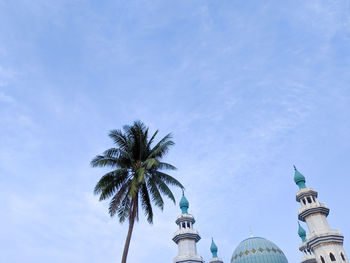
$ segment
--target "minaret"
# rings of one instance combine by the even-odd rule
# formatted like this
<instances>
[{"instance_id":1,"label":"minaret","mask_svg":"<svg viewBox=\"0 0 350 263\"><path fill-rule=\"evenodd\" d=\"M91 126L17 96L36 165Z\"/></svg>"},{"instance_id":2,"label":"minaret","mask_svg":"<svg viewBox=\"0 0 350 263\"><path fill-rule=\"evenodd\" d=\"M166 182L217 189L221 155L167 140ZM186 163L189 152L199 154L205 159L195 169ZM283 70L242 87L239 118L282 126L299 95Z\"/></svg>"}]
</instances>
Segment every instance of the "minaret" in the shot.
<instances>
[{"instance_id":1,"label":"minaret","mask_svg":"<svg viewBox=\"0 0 350 263\"><path fill-rule=\"evenodd\" d=\"M209 262L212 263L223 263L222 259L217 256L217 253L218 249L215 243L214 242L213 238L212 237L212 241L210 249L212 254L212 260L211 258Z\"/></svg>"},{"instance_id":2,"label":"minaret","mask_svg":"<svg viewBox=\"0 0 350 263\"><path fill-rule=\"evenodd\" d=\"M299 247L299 249L303 254L303 258L301 259L301 263L317 263L315 256L310 250L307 245L306 234L306 232L304 228L303 229L299 222L298 220L298 234L302 241L302 242Z\"/></svg>"},{"instance_id":3,"label":"minaret","mask_svg":"<svg viewBox=\"0 0 350 263\"><path fill-rule=\"evenodd\" d=\"M174 259L174 263L204 263L203 259L197 252L196 243L200 240L200 236L197 230L193 229L193 224L195 223L195 219L192 215L188 214L189 203L183 192L182 198L180 202L180 206L182 214L178 216L175 222L180 228L176 231L172 240L178 245L178 255Z\"/></svg>"},{"instance_id":4,"label":"minaret","mask_svg":"<svg viewBox=\"0 0 350 263\"><path fill-rule=\"evenodd\" d=\"M299 219L307 224L310 234L305 236L302 230L299 231L303 242L300 246L300 250L308 252L313 255L318 263L349 262L343 247L343 235L337 230L332 230L328 224L327 217L329 213L329 209L325 204L321 203L317 200L318 193L312 189L305 186L305 177L294 167L295 171L294 180L298 186L299 190L296 195L296 201L301 203L301 208L297 210ZM310 261L301 261L305 263Z\"/></svg>"}]
</instances>

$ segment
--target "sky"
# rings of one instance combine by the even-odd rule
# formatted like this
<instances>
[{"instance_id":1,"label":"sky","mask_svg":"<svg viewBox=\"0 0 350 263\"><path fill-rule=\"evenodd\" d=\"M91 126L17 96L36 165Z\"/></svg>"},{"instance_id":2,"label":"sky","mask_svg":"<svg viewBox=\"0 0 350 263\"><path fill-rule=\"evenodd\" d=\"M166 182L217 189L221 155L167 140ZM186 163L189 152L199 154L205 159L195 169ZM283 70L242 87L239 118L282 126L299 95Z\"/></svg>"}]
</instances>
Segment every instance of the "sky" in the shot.
<instances>
[{"instance_id":1,"label":"sky","mask_svg":"<svg viewBox=\"0 0 350 263\"><path fill-rule=\"evenodd\" d=\"M218 1L196 0L111 1L67 0L0 0L0 197L2 201L0 221L0 261L15 263L67 263L120 262L128 224L119 224L117 218L110 218L107 210L108 202L99 202L93 191L94 186L107 169L91 168L90 162L94 156L113 146L108 132L141 119L152 131L159 130L159 139L169 132L173 133L175 144L165 159L179 168L172 175L184 184L191 212L196 220L195 227L201 235L197 250L207 262L210 258L210 243L213 236L219 249L218 255L228 263L236 246L248 236L250 227L255 236L262 236L276 243L284 252L290 262L300 262L301 254L298 250L300 240L297 234L297 210L300 206L295 200L294 165L306 176L306 184L319 192L319 201L326 203L330 209L329 222L332 228L341 230L345 237L345 251L350 252L350 214L347 193L350 187L349 171L350 167L350 0L281 0L252 1L224 0ZM175 219L181 212L169 199L163 212L157 210L152 226L142 216L135 226L128 258L128 263L151 262L158 263L171 262L177 254L177 245L171 240L176 229ZM173 189L178 202L181 196L180 189Z\"/></svg>"}]
</instances>

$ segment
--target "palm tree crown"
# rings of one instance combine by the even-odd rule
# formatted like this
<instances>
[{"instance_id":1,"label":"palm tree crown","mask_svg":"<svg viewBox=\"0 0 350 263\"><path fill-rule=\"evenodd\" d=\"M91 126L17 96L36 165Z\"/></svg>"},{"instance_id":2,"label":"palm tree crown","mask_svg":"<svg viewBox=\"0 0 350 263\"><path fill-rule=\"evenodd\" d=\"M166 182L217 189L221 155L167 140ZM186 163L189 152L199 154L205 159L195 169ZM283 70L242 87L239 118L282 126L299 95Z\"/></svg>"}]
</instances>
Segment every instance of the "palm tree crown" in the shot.
<instances>
[{"instance_id":1,"label":"palm tree crown","mask_svg":"<svg viewBox=\"0 0 350 263\"><path fill-rule=\"evenodd\" d=\"M108 149L101 155L96 156L91 162L92 167L111 167L113 170L103 175L95 187L94 193L100 196L100 201L111 198L109 205L109 213L112 217L117 215L121 223L128 219L129 223L129 230L127 239L124 250L122 262L126 262L126 258L130 241L134 220L138 220L139 210L139 203L140 203L148 222L153 224L153 214L152 203L156 206L163 210L164 204L162 195L169 197L175 204L175 198L168 186L170 185L183 188L181 183L171 176L165 173L164 170L173 170L177 169L173 165L161 161L168 151L170 147L174 145L171 134L168 134L153 146L153 142L158 132L157 130L149 139L148 128L140 121L135 121L132 126L125 125L122 130L113 130L108 134L117 147Z\"/></svg>"}]
</instances>

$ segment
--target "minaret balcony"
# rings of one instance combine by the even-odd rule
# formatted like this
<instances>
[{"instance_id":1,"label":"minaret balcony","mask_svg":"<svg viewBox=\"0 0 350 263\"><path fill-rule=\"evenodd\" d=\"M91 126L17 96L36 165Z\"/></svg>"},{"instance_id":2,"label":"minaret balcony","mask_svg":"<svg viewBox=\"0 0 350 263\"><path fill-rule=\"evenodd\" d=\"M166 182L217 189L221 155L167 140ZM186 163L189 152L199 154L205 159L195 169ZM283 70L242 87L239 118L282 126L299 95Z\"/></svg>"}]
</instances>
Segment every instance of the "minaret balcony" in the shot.
<instances>
[{"instance_id":1,"label":"minaret balcony","mask_svg":"<svg viewBox=\"0 0 350 263\"><path fill-rule=\"evenodd\" d=\"M301 189L297 192L296 197L296 201L298 202L305 197L309 196L313 196L313 197L317 198L318 194L314 189L310 188L305 188Z\"/></svg>"},{"instance_id":2,"label":"minaret balcony","mask_svg":"<svg viewBox=\"0 0 350 263\"><path fill-rule=\"evenodd\" d=\"M201 238L198 231L194 229L187 228L185 229L180 229L174 233L173 239L172 239L176 244L182 239L192 239L196 241L194 242L198 242Z\"/></svg>"},{"instance_id":3,"label":"minaret balcony","mask_svg":"<svg viewBox=\"0 0 350 263\"><path fill-rule=\"evenodd\" d=\"M218 258L214 258L210 259L209 263L223 263L222 259L217 257Z\"/></svg>"},{"instance_id":4,"label":"minaret balcony","mask_svg":"<svg viewBox=\"0 0 350 263\"><path fill-rule=\"evenodd\" d=\"M299 249L302 253L303 252L307 251L308 247L307 246L307 242L304 242L299 245Z\"/></svg>"},{"instance_id":5,"label":"minaret balcony","mask_svg":"<svg viewBox=\"0 0 350 263\"><path fill-rule=\"evenodd\" d=\"M301 263L317 263L316 259L314 255L311 255L307 254L306 256L305 254L301 260Z\"/></svg>"},{"instance_id":6,"label":"minaret balcony","mask_svg":"<svg viewBox=\"0 0 350 263\"><path fill-rule=\"evenodd\" d=\"M203 258L199 255L192 255L190 256L187 255L183 256L178 256L174 258L173 262L176 263L185 263L189 262L194 263L204 263L204 262Z\"/></svg>"},{"instance_id":7,"label":"minaret balcony","mask_svg":"<svg viewBox=\"0 0 350 263\"><path fill-rule=\"evenodd\" d=\"M176 224L180 224L182 222L191 222L193 225L195 222L195 221L194 217L190 214L182 214L178 216L175 222Z\"/></svg>"},{"instance_id":8,"label":"minaret balcony","mask_svg":"<svg viewBox=\"0 0 350 263\"><path fill-rule=\"evenodd\" d=\"M336 243L343 244L344 236L337 230L328 230L330 231L321 232L323 233L311 234L307 235L307 240L308 248L312 250L315 247L321 245L319 244L328 243Z\"/></svg>"},{"instance_id":9,"label":"minaret balcony","mask_svg":"<svg viewBox=\"0 0 350 263\"><path fill-rule=\"evenodd\" d=\"M323 203L313 203L305 205L299 209L298 210L298 219L305 222L305 218L310 215L318 213L325 214L323 215L328 216L329 212L329 208Z\"/></svg>"}]
</instances>

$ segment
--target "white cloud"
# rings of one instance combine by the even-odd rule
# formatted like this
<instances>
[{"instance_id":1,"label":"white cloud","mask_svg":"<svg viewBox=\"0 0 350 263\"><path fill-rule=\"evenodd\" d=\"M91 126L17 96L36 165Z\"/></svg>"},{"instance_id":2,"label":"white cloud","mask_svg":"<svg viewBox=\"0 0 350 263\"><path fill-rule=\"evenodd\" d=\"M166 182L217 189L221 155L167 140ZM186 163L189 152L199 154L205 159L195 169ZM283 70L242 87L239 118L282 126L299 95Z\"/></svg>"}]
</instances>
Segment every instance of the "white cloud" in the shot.
<instances>
[{"instance_id":1,"label":"white cloud","mask_svg":"<svg viewBox=\"0 0 350 263\"><path fill-rule=\"evenodd\" d=\"M3 92L0 91L0 102L13 103L14 101L14 100L11 96L7 95ZM0 85L1 87L1 82Z\"/></svg>"}]
</instances>

